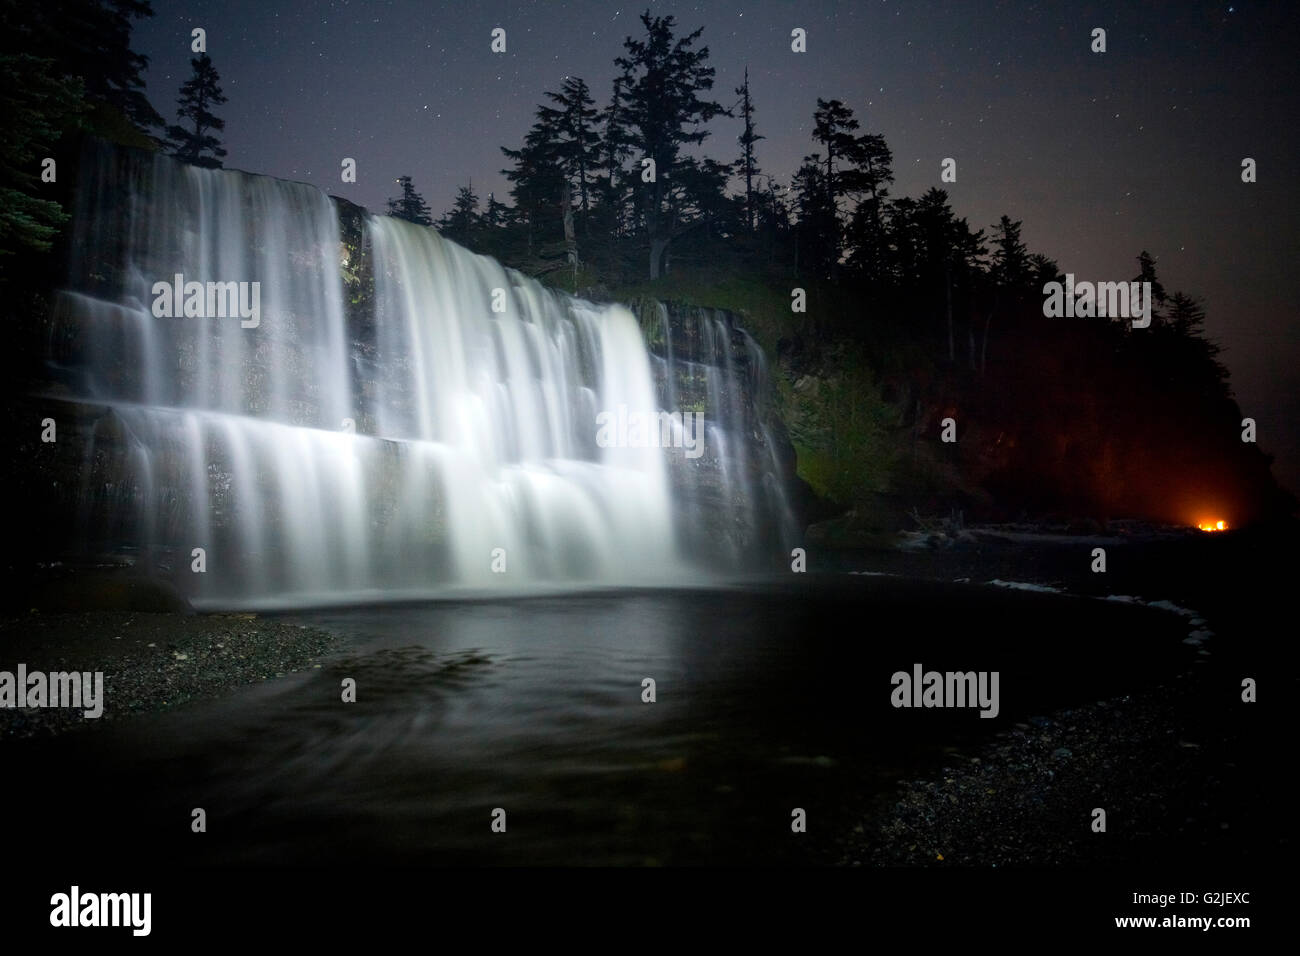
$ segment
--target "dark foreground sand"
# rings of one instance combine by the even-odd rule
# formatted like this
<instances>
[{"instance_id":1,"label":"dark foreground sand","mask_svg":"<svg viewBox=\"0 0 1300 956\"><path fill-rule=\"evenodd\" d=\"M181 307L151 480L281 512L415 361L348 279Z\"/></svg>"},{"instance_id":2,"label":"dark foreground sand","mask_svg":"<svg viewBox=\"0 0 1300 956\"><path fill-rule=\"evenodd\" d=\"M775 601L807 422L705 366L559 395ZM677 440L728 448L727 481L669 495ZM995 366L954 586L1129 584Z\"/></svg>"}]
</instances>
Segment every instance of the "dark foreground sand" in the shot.
<instances>
[{"instance_id":1,"label":"dark foreground sand","mask_svg":"<svg viewBox=\"0 0 1300 956\"><path fill-rule=\"evenodd\" d=\"M1263 747L1226 699L1215 704L1218 689L1197 670L1150 691L1036 717L969 751L948 753L942 765L921 779L904 781L892 801L872 808L840 844L834 862L851 865L920 866L1131 866L1136 859L1151 865L1249 863L1276 851L1284 853L1289 836L1268 828L1262 810L1276 799L1260 783L1259 770L1269 765ZM1106 810L1106 832L1093 831L1093 808Z\"/></svg>"},{"instance_id":2,"label":"dark foreground sand","mask_svg":"<svg viewBox=\"0 0 1300 956\"><path fill-rule=\"evenodd\" d=\"M960 752L951 748L941 766L900 784L897 793L866 808L829 856L845 865L952 867L1123 866L1240 868L1253 873L1261 862L1288 857L1293 838L1289 828L1276 826L1292 788L1282 783L1279 715L1297 680L1286 664L1294 626L1290 605L1296 567L1295 528L1284 527L1230 535L1122 536L1008 536L978 531L916 551L882 550L839 555L840 568L950 580L1026 582L1099 598L1120 594L1194 610L1187 626L1214 634L1189 655L1187 666L1156 687L1039 716ZM1249 676L1268 689L1258 703L1243 703L1241 681ZM1104 545L1110 566L1104 575L1090 572L1091 550ZM1092 830L1094 807L1106 810L1106 833ZM1088 648L1064 649L1063 661Z\"/></svg>"},{"instance_id":3,"label":"dark foreground sand","mask_svg":"<svg viewBox=\"0 0 1300 956\"><path fill-rule=\"evenodd\" d=\"M339 647L339 638L324 631L250 614L190 615L125 611L94 611L59 613L30 612L0 619L0 670L13 672L21 661L30 671L104 672L103 716L87 720L79 709L0 709L0 736L28 737L91 729L104 721L165 710L193 700L217 696L240 685L274 678L317 665Z\"/></svg>"}]
</instances>

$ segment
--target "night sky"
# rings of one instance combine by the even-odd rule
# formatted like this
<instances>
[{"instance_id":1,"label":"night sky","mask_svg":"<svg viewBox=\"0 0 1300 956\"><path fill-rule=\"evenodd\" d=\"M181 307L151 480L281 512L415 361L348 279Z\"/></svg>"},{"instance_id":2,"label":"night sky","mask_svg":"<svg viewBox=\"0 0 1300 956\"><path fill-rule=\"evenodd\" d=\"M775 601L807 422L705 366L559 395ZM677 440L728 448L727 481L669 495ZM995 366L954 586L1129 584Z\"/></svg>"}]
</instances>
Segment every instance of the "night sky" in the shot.
<instances>
[{"instance_id":1,"label":"night sky","mask_svg":"<svg viewBox=\"0 0 1300 956\"><path fill-rule=\"evenodd\" d=\"M1084 280L1132 279L1140 249L1152 251L1166 291L1184 290L1205 299L1209 335L1221 343L1243 414L1258 419L1261 447L1279 457L1274 473L1292 489L1300 488L1300 328L1295 307L1300 186L1295 165L1300 6L1292 4L1191 3L755 2L750 3L478 2L259 0L154 0L155 18L136 25L133 46L151 58L147 91L156 108L173 122L177 87L190 75L190 29L202 26L224 89L226 166L307 182L381 212L398 175L409 174L437 216L450 206L456 186L472 180L477 193L507 199L500 146L518 147L546 90L557 90L566 75L582 76L605 107L624 37L641 34L640 11L675 15L682 33L701 27L717 74L712 98L730 107L747 65L757 114L759 165L785 185L803 156L817 149L810 134L817 97L843 99L868 132L883 133L894 154L894 196L918 196L931 185L947 189L957 214L986 229L1003 213L1024 221L1023 240ZM727 162L737 157L740 120L719 118L701 152ZM341 158L358 160L358 183L340 183ZM941 159L957 159L957 183L939 182ZM807 30L808 53L790 52L792 28ZM1092 28L1107 29L1107 53L1090 52ZM1258 183L1241 183L1241 159L1258 162ZM507 53L490 53L491 30L507 30Z\"/></svg>"}]
</instances>

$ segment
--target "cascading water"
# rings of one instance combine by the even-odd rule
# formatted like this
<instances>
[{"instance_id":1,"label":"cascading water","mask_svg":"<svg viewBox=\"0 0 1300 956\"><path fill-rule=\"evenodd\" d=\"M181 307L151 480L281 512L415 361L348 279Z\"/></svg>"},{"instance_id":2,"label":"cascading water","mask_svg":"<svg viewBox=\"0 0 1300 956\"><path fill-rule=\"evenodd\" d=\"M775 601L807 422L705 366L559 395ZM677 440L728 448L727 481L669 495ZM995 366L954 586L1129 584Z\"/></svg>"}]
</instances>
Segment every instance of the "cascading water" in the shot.
<instances>
[{"instance_id":1,"label":"cascading water","mask_svg":"<svg viewBox=\"0 0 1300 956\"><path fill-rule=\"evenodd\" d=\"M642 584L681 580L695 550L690 533L708 496L693 495L680 448L599 445L595 421L602 410L675 408L681 370L671 348L653 364L637 320L622 306L599 306L555 293L420 226L369 215L361 223L373 295L357 296L335 203L313 187L230 171L204 169L100 145L88 149L78 193L71 288L58 297L49 370L62 396L95 410L77 495L79 542L91 552L136 550L137 559L184 580L195 601L223 605L313 601L581 582ZM707 377L707 460L724 478L711 506L731 509L740 527L763 521L750 477L755 459L785 507L779 461L752 441L753 423L743 425L730 349L711 340L686 374ZM743 558L743 534L729 537L731 558ZM252 289L260 314L243 312ZM704 337L730 333L710 321ZM762 369L756 348L747 375Z\"/></svg>"},{"instance_id":2,"label":"cascading water","mask_svg":"<svg viewBox=\"0 0 1300 956\"><path fill-rule=\"evenodd\" d=\"M662 453L653 447L598 447L595 440L597 411L619 406L654 409L650 367L636 321L624 308L595 308L574 299L563 299L485 257L470 253L430 231L386 216L368 220L375 265L377 363L388 372L376 384L373 404L376 433L414 445L413 456L433 456L439 464L456 579L491 584L490 552L499 546L526 580L587 578L633 581L643 572L662 577L671 570L674 554L672 515ZM420 488L407 488L403 494L419 496Z\"/></svg>"},{"instance_id":3,"label":"cascading water","mask_svg":"<svg viewBox=\"0 0 1300 956\"><path fill-rule=\"evenodd\" d=\"M753 552L786 555L799 534L787 492L789 466L780 459L771 429L757 412L772 389L760 346L721 309L671 306L653 301L647 323L652 341L652 359L658 368L658 401L664 408L704 410L706 455L690 469L680 457L669 458L678 500L676 512L679 538L690 553L710 553L715 559L741 566Z\"/></svg>"}]
</instances>

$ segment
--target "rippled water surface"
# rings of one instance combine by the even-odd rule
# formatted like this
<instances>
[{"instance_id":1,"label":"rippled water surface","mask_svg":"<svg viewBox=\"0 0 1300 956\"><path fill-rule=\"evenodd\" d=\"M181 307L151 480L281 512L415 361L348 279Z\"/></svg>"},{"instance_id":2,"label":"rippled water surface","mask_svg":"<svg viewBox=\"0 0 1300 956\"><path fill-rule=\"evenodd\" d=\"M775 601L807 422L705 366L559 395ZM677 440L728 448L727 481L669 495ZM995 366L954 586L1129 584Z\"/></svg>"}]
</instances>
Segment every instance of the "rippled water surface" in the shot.
<instances>
[{"instance_id":1,"label":"rippled water surface","mask_svg":"<svg viewBox=\"0 0 1300 956\"><path fill-rule=\"evenodd\" d=\"M12 751L10 768L40 782L47 799L9 792L8 810L50 815L48 847L78 838L57 820L77 819L130 853L185 863L639 864L833 862L836 834L887 802L897 777L935 765L944 747L969 745L1028 716L1126 691L1175 671L1189 653L1175 615L1099 601L980 587L855 577L794 586L784 580L740 588L697 591L630 591L525 599L350 608L294 616L345 635L344 651L318 669L241 690L228 697ZM982 720L975 711L893 709L890 674L917 664L940 670L999 670L1001 714ZM208 833L189 833L193 807L207 810ZM807 810L808 834L790 833L791 810ZM343 679L356 680L357 702L341 702ZM493 809L506 810L507 832L491 832ZM655 680L656 702L642 702L644 678Z\"/></svg>"}]
</instances>

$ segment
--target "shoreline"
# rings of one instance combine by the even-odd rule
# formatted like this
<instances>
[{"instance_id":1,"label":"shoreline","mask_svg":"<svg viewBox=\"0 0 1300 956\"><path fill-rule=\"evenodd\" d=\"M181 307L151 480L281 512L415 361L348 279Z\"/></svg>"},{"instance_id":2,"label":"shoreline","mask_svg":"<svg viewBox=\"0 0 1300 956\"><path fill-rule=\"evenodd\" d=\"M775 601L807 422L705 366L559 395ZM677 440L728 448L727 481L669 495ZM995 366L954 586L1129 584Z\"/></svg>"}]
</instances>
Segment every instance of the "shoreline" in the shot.
<instances>
[{"instance_id":1,"label":"shoreline","mask_svg":"<svg viewBox=\"0 0 1300 956\"><path fill-rule=\"evenodd\" d=\"M11 670L20 662L30 671L104 672L103 714L87 720L79 708L0 708L0 739L42 737L81 731L99 722L160 713L190 702L219 697L238 687L272 679L321 665L341 648L344 639L321 629L247 614L192 614L104 610L48 613L35 611L0 618L0 670Z\"/></svg>"},{"instance_id":2,"label":"shoreline","mask_svg":"<svg viewBox=\"0 0 1300 956\"><path fill-rule=\"evenodd\" d=\"M1180 608L1188 632L1207 625L1217 633L1168 678L1124 695L1065 707L918 758L896 784L878 793L846 793L831 832L808 846L810 864L871 868L1130 867L1136 858L1193 864L1198 858L1247 864L1263 854L1286 850L1287 835L1262 831L1260 786L1276 772L1267 752L1264 712L1240 702L1239 674L1265 675L1259 626L1288 592L1265 590L1271 601L1239 602L1231 580L1250 580L1255 595L1269 586L1266 567L1281 580L1287 568L1271 549L1254 550L1256 542L1226 537L1182 542L1137 539L1109 549L1114 573L1093 575L1086 566L1092 540L998 540L979 535L930 551L887 550L843 552L830 576L894 574L916 580L990 586L993 580L1055 589L1079 597L1125 596L1133 603L1168 601ZM0 671L24 662L30 670L102 670L105 674L105 719L143 717L325 664L346 647L346 637L284 617L241 613L192 614L127 611L32 612L0 618ZM47 737L85 729L80 710L0 710L0 738ZM1091 812L1099 806L1107 811L1107 832L1093 832Z\"/></svg>"},{"instance_id":3,"label":"shoreline","mask_svg":"<svg viewBox=\"0 0 1300 956\"><path fill-rule=\"evenodd\" d=\"M928 548L845 551L840 560L852 573L887 574L1037 590L1165 608L1186 618L1189 645L1198 650L1183 669L1151 687L1034 716L962 748L952 748L930 768L898 782L889 799L876 800L826 852L827 862L849 867L972 868L1132 865L1134 859L1193 866L1205 860L1249 864L1288 849L1287 835L1265 829L1260 791L1277 776L1276 757L1269 754L1266 713L1241 700L1240 678L1265 674L1279 649L1267 624L1284 611L1289 551L1285 535L1233 533L1176 537L1154 535L1101 541L1093 535L1008 534L978 529L933 540ZM1088 559L1096 546L1105 547L1110 566L1105 574L1090 573ZM1106 810L1106 831L1093 831L1094 809Z\"/></svg>"},{"instance_id":4,"label":"shoreline","mask_svg":"<svg viewBox=\"0 0 1300 956\"><path fill-rule=\"evenodd\" d=\"M1193 864L1200 859L1248 862L1256 855L1284 848L1285 840L1259 832L1251 806L1258 804L1255 771L1264 767L1262 749L1242 724L1245 714L1233 711L1201 668L1140 692L1035 716L965 748L950 748L938 765L912 779L901 779L888 801L880 800L828 849L826 862L846 866L927 868L942 867L1011 867L1131 865L1134 859ZM1094 831L1096 808L1105 810L1105 832Z\"/></svg>"}]
</instances>

